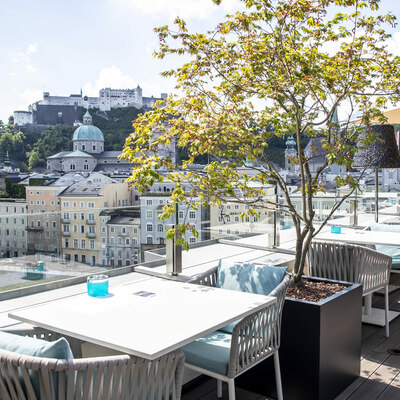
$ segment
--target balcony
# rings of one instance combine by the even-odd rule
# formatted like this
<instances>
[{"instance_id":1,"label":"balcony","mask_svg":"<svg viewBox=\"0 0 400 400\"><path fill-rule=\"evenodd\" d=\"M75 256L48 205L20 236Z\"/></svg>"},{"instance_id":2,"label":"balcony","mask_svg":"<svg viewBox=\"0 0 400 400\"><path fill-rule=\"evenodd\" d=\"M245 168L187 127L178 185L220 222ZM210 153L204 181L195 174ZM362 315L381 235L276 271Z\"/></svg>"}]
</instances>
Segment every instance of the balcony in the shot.
<instances>
[{"instance_id":1,"label":"balcony","mask_svg":"<svg viewBox=\"0 0 400 400\"><path fill-rule=\"evenodd\" d=\"M70 218L61 218L61 222L67 224L71 223L70 222Z\"/></svg>"},{"instance_id":2,"label":"balcony","mask_svg":"<svg viewBox=\"0 0 400 400\"><path fill-rule=\"evenodd\" d=\"M371 394L367 399L376 400L386 392L397 393L396 383L400 377L398 366L398 356L386 354L386 349L393 347L400 341L399 321L394 321L389 339L384 338L383 329L369 325L363 325L363 331L361 344L363 357L361 363L361 377L357 379L351 387L340 395L338 399L345 400L355 398L364 398L366 391ZM213 241L209 246L202 246L198 252L194 251L192 256L188 252L189 258L184 268L184 274L189 276L200 271L200 265L202 261L212 262L210 258L217 258L225 255L225 251L216 251L226 246ZM216 385L215 380L208 378L201 378L196 383L184 388L182 400L214 400L216 396ZM49 292L41 294L39 298L34 295L26 296L24 300L26 305L34 305L46 301L69 296L75 296L77 292L84 293L86 289L86 283L81 283L70 288L65 288ZM9 323L16 321L7 318L7 314L20 306L21 298L15 300L9 299L4 302L4 309L0 314L1 318L0 328L7 329ZM137 272L113 277L110 282L116 284L149 279L153 279L148 275L143 275ZM265 398L254 392L237 387L236 394L236 400L254 400ZM398 308L399 294L395 292L390 295L392 309ZM243 258L245 252L249 253L247 248L235 248L235 252L239 258ZM400 286L400 274L392 274L392 283ZM377 305L381 305L382 299L379 295L374 300ZM152 270L151 265L145 265L137 267ZM224 398L227 399L226 388L224 384ZM74 262L70 261L66 267L71 267ZM160 263L156 270L164 268ZM46 267L51 263L47 260ZM260 252L254 251L254 256ZM90 274L90 267L86 267Z\"/></svg>"},{"instance_id":3,"label":"balcony","mask_svg":"<svg viewBox=\"0 0 400 400\"><path fill-rule=\"evenodd\" d=\"M127 237L128 235L128 233L126 232L121 232L117 233L117 236L123 237Z\"/></svg>"},{"instance_id":4,"label":"balcony","mask_svg":"<svg viewBox=\"0 0 400 400\"><path fill-rule=\"evenodd\" d=\"M86 235L87 238L96 238L97 235L95 234L97 233L87 232Z\"/></svg>"},{"instance_id":5,"label":"balcony","mask_svg":"<svg viewBox=\"0 0 400 400\"><path fill-rule=\"evenodd\" d=\"M216 264L219 258L229 258L240 261L253 260L264 262L271 257L271 262L276 263L285 257L285 253L274 253L266 247L267 241L264 236L259 234L263 224L242 224L238 233L234 224L227 224L215 227L213 234L219 238L208 242L190 244L190 251L183 254L183 274L187 276L195 275L211 264ZM363 324L361 375L348 390L342 393L338 399L364 398L365 393L370 393L369 399L386 398L384 393L398 395L397 383L400 378L398 367L398 356L386 354L386 350L396 347L400 340L400 318L391 323L390 339L384 338L383 328ZM115 284L150 279L152 274L158 276L165 274L165 250L148 250L151 256L145 258L150 262L133 266L134 258L130 259L132 270L124 266L119 270L116 265L108 271L104 269L103 273L110 274L110 282ZM182 400L200 399L209 400L216 398L215 380L204 378L184 389ZM73 297L78 292L85 293L86 285L81 283L70 288L66 287L36 296L27 295L22 301L27 305L32 305L63 297ZM75 250L63 248L63 252L70 252L71 259L67 262L61 262L57 268L73 276L75 284L79 278L83 282L86 278L75 271L77 263L72 261ZM7 320L7 313L20 306L22 299L0 298L4 300L4 308L0 315L0 328L7 327L11 320ZM280 249L293 249L293 229L283 229L281 221L280 239L281 245ZM382 213L380 217L382 221L391 221L395 218L399 219L399 210L389 203L380 209ZM344 226L354 225L354 218L347 212L339 210L336 214L337 218L332 223ZM253 400L260 399L261 395L237 387L237 400ZM391 310L399 310L399 291L390 294ZM363 215L359 213L359 226L365 226L373 222L373 215ZM374 306L383 307L383 296L375 295ZM392 284L400 286L400 274L392 274ZM128 247L139 248L138 244L125 245L114 244L106 248ZM92 267L83 265L82 268L87 268L84 273L93 274ZM23 273L26 264L24 260L18 266ZM51 271L52 265L49 257L45 266ZM323 215L326 211L322 206L317 210ZM59 232L63 236L69 237L71 232ZM43 227L34 227L33 231L42 231ZM224 386L224 398L228 397ZM325 232L329 232L331 227L327 226ZM100 236L96 241L96 248L100 240ZM42 290L38 284L37 292ZM124 269L124 275L114 276L122 273ZM62 282L61 286L69 286ZM86 237L92 237L87 232ZM60 280L66 280L64 275ZM3 269L9 268L6 264ZM243 238L238 237L243 233ZM136 272L132 272L134 267Z\"/></svg>"},{"instance_id":6,"label":"balcony","mask_svg":"<svg viewBox=\"0 0 400 400\"><path fill-rule=\"evenodd\" d=\"M38 227L28 226L24 228L28 231L43 231L44 228L42 227Z\"/></svg>"},{"instance_id":7,"label":"balcony","mask_svg":"<svg viewBox=\"0 0 400 400\"><path fill-rule=\"evenodd\" d=\"M87 225L95 225L96 223L96 221L94 220L87 219L86 222Z\"/></svg>"}]
</instances>

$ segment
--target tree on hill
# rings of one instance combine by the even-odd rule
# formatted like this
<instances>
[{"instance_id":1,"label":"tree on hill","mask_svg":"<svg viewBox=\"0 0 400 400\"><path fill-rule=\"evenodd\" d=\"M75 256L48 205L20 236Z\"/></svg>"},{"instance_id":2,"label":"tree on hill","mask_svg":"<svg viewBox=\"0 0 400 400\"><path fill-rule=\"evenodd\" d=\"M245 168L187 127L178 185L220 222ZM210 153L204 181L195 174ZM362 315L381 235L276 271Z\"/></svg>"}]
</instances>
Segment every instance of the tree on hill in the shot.
<instances>
[{"instance_id":1,"label":"tree on hill","mask_svg":"<svg viewBox=\"0 0 400 400\"><path fill-rule=\"evenodd\" d=\"M323 189L320 182L321 171L334 163L350 168L356 148L354 144L361 129L350 128L348 123L339 127L334 116L337 109L347 103L350 117L355 108L362 114L363 130L367 130L372 120L384 121L382 111L387 103L399 101L400 59L388 53L385 42L390 36L384 26L394 26L395 16L377 14L379 0L242 0L246 10L233 13L208 33L190 33L184 21L177 17L175 31L166 26L156 29L160 44L159 59L169 55L183 55L189 60L179 67L165 72L165 76L175 78L182 96L173 96L138 118L134 124L134 132L126 141L123 157L137 165L130 179L142 192L155 182L165 180L160 168L168 171L167 178L176 183L169 203L165 206L163 218L175 213L175 203L184 202L195 209L200 203L221 205L226 199L250 205L249 213L256 213L256 207L279 210L291 216L296 232L296 252L294 268L294 283L300 286L310 242L351 192L335 204L320 227L314 225L313 195ZM282 138L294 134L299 157L293 159L300 171L302 208L297 210L291 199L288 187L266 151L273 138ZM326 153L323 165L315 172L310 171L311 156L305 153L303 138L322 137L322 146ZM188 157L181 168L168 159L157 156L157 148L172 143L188 150ZM266 198L262 186L275 181L285 195L286 205L277 204ZM215 159L202 171L185 170L198 156L209 154ZM355 189L359 183L350 176L337 176L337 184ZM252 176L241 171L242 165L252 170ZM371 132L363 144L370 143L374 138ZM190 190L183 190L183 182L190 183ZM185 232L187 225L180 225L178 229ZM254 181L260 182L262 187L254 185Z\"/></svg>"},{"instance_id":2,"label":"tree on hill","mask_svg":"<svg viewBox=\"0 0 400 400\"><path fill-rule=\"evenodd\" d=\"M93 119L93 124L102 131L105 139L105 150L113 150L118 151L122 150L125 139L132 131L132 123L143 110L132 107L127 107L125 108L116 108L104 113L100 113L95 111L91 111Z\"/></svg>"},{"instance_id":3,"label":"tree on hill","mask_svg":"<svg viewBox=\"0 0 400 400\"><path fill-rule=\"evenodd\" d=\"M72 139L73 133L76 128L74 127L63 125L65 126L57 126L53 128L47 129L42 132L28 155L28 163L30 168L41 167L45 167L47 162L47 158L61 151L71 151L72 147Z\"/></svg>"}]
</instances>

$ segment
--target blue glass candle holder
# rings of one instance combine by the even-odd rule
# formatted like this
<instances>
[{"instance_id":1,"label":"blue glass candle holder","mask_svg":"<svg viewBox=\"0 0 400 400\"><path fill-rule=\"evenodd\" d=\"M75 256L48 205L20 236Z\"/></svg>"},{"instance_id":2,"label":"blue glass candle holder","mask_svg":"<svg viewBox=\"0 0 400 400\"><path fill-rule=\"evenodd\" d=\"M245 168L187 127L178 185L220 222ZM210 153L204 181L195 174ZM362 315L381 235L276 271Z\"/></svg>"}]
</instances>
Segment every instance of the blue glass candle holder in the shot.
<instances>
[{"instance_id":1,"label":"blue glass candle holder","mask_svg":"<svg viewBox=\"0 0 400 400\"><path fill-rule=\"evenodd\" d=\"M87 278L87 291L89 296L96 297L100 297L108 295L108 292L109 280L107 275L92 275Z\"/></svg>"},{"instance_id":2,"label":"blue glass candle holder","mask_svg":"<svg viewBox=\"0 0 400 400\"><path fill-rule=\"evenodd\" d=\"M341 232L341 227L339 226L331 226L331 233L340 234Z\"/></svg>"}]
</instances>

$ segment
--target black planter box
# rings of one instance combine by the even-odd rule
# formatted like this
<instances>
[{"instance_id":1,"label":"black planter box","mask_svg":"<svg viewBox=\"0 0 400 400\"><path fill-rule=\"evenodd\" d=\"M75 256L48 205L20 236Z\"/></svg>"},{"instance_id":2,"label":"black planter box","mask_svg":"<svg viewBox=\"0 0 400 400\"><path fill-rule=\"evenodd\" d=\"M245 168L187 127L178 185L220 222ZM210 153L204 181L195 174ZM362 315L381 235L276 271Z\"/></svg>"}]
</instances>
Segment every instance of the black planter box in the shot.
<instances>
[{"instance_id":1,"label":"black planter box","mask_svg":"<svg viewBox=\"0 0 400 400\"><path fill-rule=\"evenodd\" d=\"M282 318L281 346L279 352L282 380L284 400L329 400L333 399L358 377L360 372L361 338L362 285L347 283L347 288L323 301L317 303L287 298L285 301ZM276 398L276 388L272 356L265 361L254 367L236 379L236 385L265 396ZM325 281L319 278L310 278L319 281Z\"/></svg>"}]
</instances>

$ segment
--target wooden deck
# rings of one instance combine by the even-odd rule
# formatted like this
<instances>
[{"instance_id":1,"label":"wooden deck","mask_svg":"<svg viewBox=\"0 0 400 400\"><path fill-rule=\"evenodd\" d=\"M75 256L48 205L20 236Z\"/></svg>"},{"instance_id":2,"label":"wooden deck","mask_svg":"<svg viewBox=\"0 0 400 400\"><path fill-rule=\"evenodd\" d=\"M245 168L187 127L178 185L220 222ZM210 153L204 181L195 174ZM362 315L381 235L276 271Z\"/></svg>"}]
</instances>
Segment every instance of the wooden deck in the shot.
<instances>
[{"instance_id":1,"label":"wooden deck","mask_svg":"<svg viewBox=\"0 0 400 400\"><path fill-rule=\"evenodd\" d=\"M390 337L386 339L384 328L363 324L362 333L362 352L360 377L335 399L338 400L400 400L400 316L390 323ZM217 400L215 379L201 378L196 385L185 387L182 396L182 400ZM390 293L390 309L396 311L400 312L400 274L392 274L391 279L391 283L399 288ZM236 395L236 400L259 400L264 399L266 397L237 388ZM384 308L384 298L378 294L374 296L373 303L375 307ZM388 353L388 349L399 349L398 355ZM227 388L224 384L224 389L223 398L228 400Z\"/></svg>"}]
</instances>

